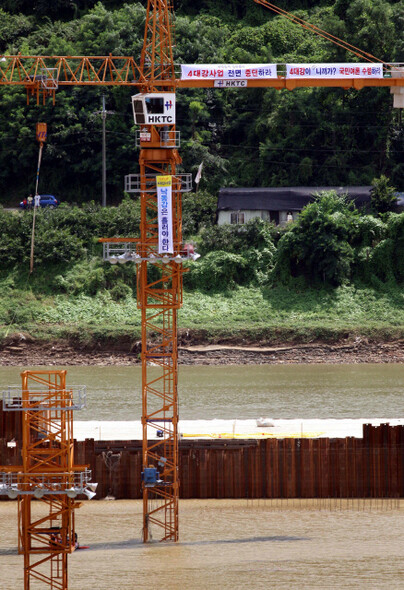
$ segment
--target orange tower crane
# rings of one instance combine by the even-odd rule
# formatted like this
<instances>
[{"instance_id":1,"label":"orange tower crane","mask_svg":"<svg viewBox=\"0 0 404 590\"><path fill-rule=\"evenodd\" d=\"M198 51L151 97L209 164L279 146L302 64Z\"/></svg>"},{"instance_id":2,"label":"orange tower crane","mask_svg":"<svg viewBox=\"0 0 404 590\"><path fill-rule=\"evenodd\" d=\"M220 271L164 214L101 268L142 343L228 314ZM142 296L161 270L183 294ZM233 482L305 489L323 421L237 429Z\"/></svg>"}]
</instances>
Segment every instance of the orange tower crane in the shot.
<instances>
[{"instance_id":1,"label":"orange tower crane","mask_svg":"<svg viewBox=\"0 0 404 590\"><path fill-rule=\"evenodd\" d=\"M172 3L161 0L148 0L144 41L140 66L141 72L147 81L140 96L132 98L135 120L141 125L139 133L140 155L140 176L126 176L126 188L129 192L140 189L141 209L140 240L136 251L141 260L138 264L138 303L142 316L142 378L143 478L143 541L148 541L152 525L158 526L160 540L178 541L178 511L179 483L178 476L177 311L182 304L182 211L181 204L182 192L192 189L191 175L177 174L177 167L182 162L178 153L179 135L175 128L175 79L172 32ZM154 265L157 273L149 273L150 264ZM140 106L144 107L142 113L137 112ZM158 433L161 438L153 437Z\"/></svg>"},{"instance_id":2,"label":"orange tower crane","mask_svg":"<svg viewBox=\"0 0 404 590\"><path fill-rule=\"evenodd\" d=\"M177 312L182 302L182 262L191 256L182 247L181 222L181 195L191 189L191 175L177 173L181 160L178 152L179 134L175 126L175 93L177 88L217 86L214 79L179 79L175 77L173 54L173 12L171 0L148 0L143 48L139 67L132 57L112 56L0 56L0 85L18 85L27 88L27 101L34 95L38 103L48 97L54 98L57 88L73 86L130 86L139 92L132 99L135 123L139 125L136 142L140 148L140 174L126 176L125 191L141 194L141 239L118 238L104 240L104 258L114 262L134 261L137 265L138 303L142 315L143 485L144 512L143 541L150 539L150 527L155 524L162 540L178 540L178 409L177 386ZM283 66L278 67L276 77L244 80L245 87L268 87L291 90L300 87L336 87L360 89L367 87L390 87L394 94L395 106L403 107L404 79L402 68L383 63L384 75L378 79L361 76L325 78L287 78ZM324 32L296 19L289 19L324 37ZM267 0L254 0L274 11L274 6ZM357 55L367 61L375 58L358 50ZM277 13L290 18L290 14L276 8ZM336 37L328 36L332 42L341 42ZM346 43L346 49L356 49Z\"/></svg>"},{"instance_id":3,"label":"orange tower crane","mask_svg":"<svg viewBox=\"0 0 404 590\"><path fill-rule=\"evenodd\" d=\"M177 311L182 306L182 262L189 255L182 250L182 193L192 190L191 174L178 174L177 169L181 161L178 151L180 136L175 127L175 95L176 83L172 47L172 4L162 0L148 0L144 41L139 70L145 81L140 88L142 92L132 97L134 120L141 127L137 133L137 142L140 149L140 174L125 176L125 191L140 194L141 210L140 238L136 243L105 240L104 257L112 262L133 261L137 264L138 302L142 319L142 417L143 439L143 541L148 542L153 527L161 540L178 541L178 508L179 486L178 474Z\"/></svg>"},{"instance_id":4,"label":"orange tower crane","mask_svg":"<svg viewBox=\"0 0 404 590\"><path fill-rule=\"evenodd\" d=\"M19 553L24 555L24 590L31 590L39 582L41 588L50 588L56 590L68 590L67 557L75 548L74 510L81 505L75 499L78 494L85 493L90 498L96 485L90 483L91 473L84 465L74 465L73 446L73 410L83 408L85 401L85 389L81 388L74 392L66 387L66 371L23 371L22 375L22 391L10 388L3 395L3 410L22 412L22 466L0 466L0 493L12 499L18 498L18 541Z\"/></svg>"},{"instance_id":5,"label":"orange tower crane","mask_svg":"<svg viewBox=\"0 0 404 590\"><path fill-rule=\"evenodd\" d=\"M178 469L177 312L182 303L182 228L181 203L182 191L191 190L191 176L176 173L181 160L178 153L179 135L175 128L175 79L172 32L172 5L164 0L148 0L143 50L141 55L140 70L146 82L141 88L142 93L132 98L135 121L141 126L138 135L140 174L127 176L124 181L127 192L140 192L141 208L140 238L135 254L138 270L138 303L142 316L142 412L143 448L143 541L149 541L152 524L158 527L160 540L178 540L178 500L179 492ZM154 272L149 268L154 265Z\"/></svg>"}]
</instances>

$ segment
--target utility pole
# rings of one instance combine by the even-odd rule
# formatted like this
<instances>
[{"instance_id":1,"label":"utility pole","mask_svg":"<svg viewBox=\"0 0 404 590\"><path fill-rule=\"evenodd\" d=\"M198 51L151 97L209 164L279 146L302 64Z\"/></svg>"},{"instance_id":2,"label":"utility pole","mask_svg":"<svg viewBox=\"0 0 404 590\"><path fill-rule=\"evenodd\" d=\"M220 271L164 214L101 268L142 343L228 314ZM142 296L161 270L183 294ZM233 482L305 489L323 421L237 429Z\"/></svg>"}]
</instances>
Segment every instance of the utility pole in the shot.
<instances>
[{"instance_id":1,"label":"utility pole","mask_svg":"<svg viewBox=\"0 0 404 590\"><path fill-rule=\"evenodd\" d=\"M105 94L102 97L102 206L106 208L106 120L105 99Z\"/></svg>"}]
</instances>

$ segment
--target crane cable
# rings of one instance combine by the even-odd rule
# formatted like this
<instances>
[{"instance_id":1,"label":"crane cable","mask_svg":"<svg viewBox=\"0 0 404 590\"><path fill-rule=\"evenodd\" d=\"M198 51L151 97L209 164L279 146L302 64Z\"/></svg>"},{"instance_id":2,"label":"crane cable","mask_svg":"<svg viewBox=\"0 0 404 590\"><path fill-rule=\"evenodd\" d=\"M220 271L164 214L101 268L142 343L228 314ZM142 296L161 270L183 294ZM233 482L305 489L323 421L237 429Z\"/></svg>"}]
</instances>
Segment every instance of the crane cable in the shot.
<instances>
[{"instance_id":1,"label":"crane cable","mask_svg":"<svg viewBox=\"0 0 404 590\"><path fill-rule=\"evenodd\" d=\"M37 206L36 208L34 203L33 221L32 228L31 242L30 265L30 270L24 287L28 287L30 277L33 271L34 253L34 247L35 225L35 217ZM40 142L37 170L36 182L35 195L39 194L38 193L39 175L41 163L44 142ZM5 338L7 338L14 321L17 314L17 307L16 307L5 333Z\"/></svg>"},{"instance_id":2,"label":"crane cable","mask_svg":"<svg viewBox=\"0 0 404 590\"><path fill-rule=\"evenodd\" d=\"M35 222L36 212L37 206L35 200L37 199L38 193L39 176L42 156L43 147L44 143L40 141L37 170L34 203L33 221L32 228L31 242L30 263L30 275L33 271L34 259L34 253L35 231Z\"/></svg>"},{"instance_id":3,"label":"crane cable","mask_svg":"<svg viewBox=\"0 0 404 590\"><path fill-rule=\"evenodd\" d=\"M360 49L316 26L304 20L266 0L254 0L257 4L261 4L279 15L286 18L295 24L299 25L305 29L308 30L350 52L362 59L372 62L376 61L384 64L384 62L371 54Z\"/></svg>"}]
</instances>

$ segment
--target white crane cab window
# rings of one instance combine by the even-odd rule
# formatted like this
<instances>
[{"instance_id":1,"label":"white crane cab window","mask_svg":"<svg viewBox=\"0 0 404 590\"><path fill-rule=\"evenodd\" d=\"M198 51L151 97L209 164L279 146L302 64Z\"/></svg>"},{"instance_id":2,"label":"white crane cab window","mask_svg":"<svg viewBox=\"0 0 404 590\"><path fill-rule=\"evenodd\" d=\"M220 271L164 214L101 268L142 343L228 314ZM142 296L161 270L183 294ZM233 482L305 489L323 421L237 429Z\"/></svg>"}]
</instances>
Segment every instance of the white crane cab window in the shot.
<instances>
[{"instance_id":1,"label":"white crane cab window","mask_svg":"<svg viewBox=\"0 0 404 590\"><path fill-rule=\"evenodd\" d=\"M134 120L135 124L142 125L166 125L175 124L175 94L171 93L153 93L151 94L138 94L132 97L132 101Z\"/></svg>"},{"instance_id":2,"label":"white crane cab window","mask_svg":"<svg viewBox=\"0 0 404 590\"><path fill-rule=\"evenodd\" d=\"M164 113L164 98L159 96L160 97L152 97L148 96L150 97L145 98L145 102L147 114L158 114L163 115Z\"/></svg>"}]
</instances>

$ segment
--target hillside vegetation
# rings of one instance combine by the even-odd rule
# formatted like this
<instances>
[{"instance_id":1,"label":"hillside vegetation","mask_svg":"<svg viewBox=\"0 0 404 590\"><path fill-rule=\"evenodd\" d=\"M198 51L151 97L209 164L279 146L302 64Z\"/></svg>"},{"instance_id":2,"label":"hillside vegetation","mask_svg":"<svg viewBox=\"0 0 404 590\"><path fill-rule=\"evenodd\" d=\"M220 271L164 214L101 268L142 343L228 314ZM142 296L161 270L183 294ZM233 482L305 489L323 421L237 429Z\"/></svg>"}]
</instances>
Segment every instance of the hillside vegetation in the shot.
<instances>
[{"instance_id":1,"label":"hillside vegetation","mask_svg":"<svg viewBox=\"0 0 404 590\"><path fill-rule=\"evenodd\" d=\"M404 190L404 133L398 112L393 110L389 89L365 89L359 92L319 88L280 92L270 89L229 90L185 89L178 92L177 111L184 171L195 172L201 161L205 163L201 186L215 195L221 186L285 186L289 185L328 186L369 185L373 178L385 173L399 190ZM134 126L130 106L131 88L72 88L57 91L56 106L49 101L46 106L27 105L24 89L0 87L0 202L11 205L33 191L36 170L37 148L34 135L36 122L40 120L48 123L48 140L41 171L41 191L52 193L71 203L101 200L101 95L106 94L107 123L108 195L110 202L121 202L124 175L137 170ZM176 2L175 59L178 66L182 63L332 62L357 61L355 56L276 15L251 0L230 0L226 2L181 0ZM0 54L48 55L132 55L138 60L142 46L145 9L145 2L62 0L53 1L1 0L0 5ZM281 6L387 62L404 62L404 8L402 2L390 0L325 0L319 1L283 0Z\"/></svg>"},{"instance_id":2,"label":"hillside vegetation","mask_svg":"<svg viewBox=\"0 0 404 590\"><path fill-rule=\"evenodd\" d=\"M184 237L194 242L202 256L184 276L184 306L180 313L181 338L209 341L257 342L335 340L363 335L377 340L404 338L404 213L392 212L391 191L404 189L404 126L387 89L367 89L357 92L322 88L283 92L267 89L231 90L182 90L177 93L177 114L184 171L195 173L201 161L205 164L199 191L183 197ZM33 212L10 212L0 208L0 337L3 341L18 332L44 340L66 339L88 345L140 338L140 315L136 305L135 265L111 265L104 263L98 237L139 236L139 202L123 195L123 175L137 171L137 154L129 88L58 90L55 105L27 106L24 90L0 86L0 205L14 205L33 190L38 157L34 124L39 120L48 123L48 138L41 167L40 192L57 194L63 203L56 211L38 210L36 221L34 274L28 272ZM355 61L354 57L265 10L250 0L227 1L176 2L176 63L273 62L306 62ZM37 1L7 0L0 1L0 54L47 55L140 55L145 15L145 3L80 0ZM215 226L217 192L221 186L356 185L375 185L370 210L358 212L343 198L328 192L306 207L297 221L282 229L258 219L242 226ZM404 62L403 3L385 0L286 1L281 6L388 62ZM101 94L107 95L107 136L108 202L118 206L101 209Z\"/></svg>"},{"instance_id":3,"label":"hillside vegetation","mask_svg":"<svg viewBox=\"0 0 404 590\"><path fill-rule=\"evenodd\" d=\"M404 213L363 214L355 210L345 198L330 192L321 194L303 210L297 221L282 229L257 218L244 225L213 226L214 203L209 194L201 193L198 198L201 204L197 215L193 209L196 195L188 195L184 202L184 230L186 239L192 239L202 256L198 261L188 263L188 272L184 275L185 303L180 313L180 328L189 340L256 342L334 340L362 335L375 340L401 338L404 334ZM134 263L112 265L103 261L98 236L137 235L139 225L139 203L126 198L120 207L104 209L91 203L83 208L64 206L52 211L40 210L37 215L34 274L28 274L32 211L17 214L0 210L0 253L3 263L0 279L0 334L3 339L19 331L46 340L65 338L91 346L98 342L137 340L140 336L140 315L136 305L136 272ZM150 267L149 271L157 278L157 267Z\"/></svg>"}]
</instances>

